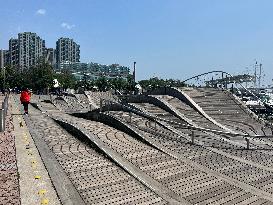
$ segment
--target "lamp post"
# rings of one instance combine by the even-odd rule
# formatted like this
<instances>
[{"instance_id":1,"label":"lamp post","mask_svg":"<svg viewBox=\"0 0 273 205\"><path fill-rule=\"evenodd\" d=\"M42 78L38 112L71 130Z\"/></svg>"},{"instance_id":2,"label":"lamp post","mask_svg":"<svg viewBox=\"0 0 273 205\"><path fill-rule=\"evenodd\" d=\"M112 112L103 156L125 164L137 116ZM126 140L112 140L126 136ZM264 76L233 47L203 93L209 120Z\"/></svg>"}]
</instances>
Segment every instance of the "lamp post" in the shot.
<instances>
[{"instance_id":1,"label":"lamp post","mask_svg":"<svg viewBox=\"0 0 273 205\"><path fill-rule=\"evenodd\" d=\"M136 62L134 62L134 65L133 70L134 68L133 72L133 76L131 77L133 77L132 82L132 87L135 95L135 78L136 72L135 74L136 70Z\"/></svg>"},{"instance_id":2,"label":"lamp post","mask_svg":"<svg viewBox=\"0 0 273 205\"><path fill-rule=\"evenodd\" d=\"M136 70L136 62L134 62L134 65L133 70L134 68L133 73L133 81L135 84L135 78L136 72L135 74Z\"/></svg>"}]
</instances>

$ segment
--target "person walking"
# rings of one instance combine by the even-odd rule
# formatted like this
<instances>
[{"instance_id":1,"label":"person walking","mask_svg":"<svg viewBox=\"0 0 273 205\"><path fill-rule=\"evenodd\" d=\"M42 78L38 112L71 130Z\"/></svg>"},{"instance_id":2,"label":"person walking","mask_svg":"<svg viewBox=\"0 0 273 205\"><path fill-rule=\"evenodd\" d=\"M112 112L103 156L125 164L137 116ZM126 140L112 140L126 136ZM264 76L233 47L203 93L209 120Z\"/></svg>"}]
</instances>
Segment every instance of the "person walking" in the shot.
<instances>
[{"instance_id":1,"label":"person walking","mask_svg":"<svg viewBox=\"0 0 273 205\"><path fill-rule=\"evenodd\" d=\"M22 105L23 103L24 110L24 114L27 115L28 115L28 105L30 102L31 93L30 92L27 88L23 88L21 93L20 100Z\"/></svg>"}]
</instances>

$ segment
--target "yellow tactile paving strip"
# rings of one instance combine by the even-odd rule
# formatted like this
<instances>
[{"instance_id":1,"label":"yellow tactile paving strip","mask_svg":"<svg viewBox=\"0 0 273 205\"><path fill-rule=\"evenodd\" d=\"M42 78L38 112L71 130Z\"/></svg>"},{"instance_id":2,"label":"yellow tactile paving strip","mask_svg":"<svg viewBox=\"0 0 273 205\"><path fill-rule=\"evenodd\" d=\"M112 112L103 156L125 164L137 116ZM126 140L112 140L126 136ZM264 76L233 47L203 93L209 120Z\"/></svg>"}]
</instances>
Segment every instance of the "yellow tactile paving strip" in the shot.
<instances>
[{"instance_id":1,"label":"yellow tactile paving strip","mask_svg":"<svg viewBox=\"0 0 273 205\"><path fill-rule=\"evenodd\" d=\"M14 125L15 142L16 148L16 154L19 176L20 174L19 182L20 186L21 204L24 205L35 205L39 204L44 205L56 205L60 203L47 172L41 159L37 149L21 114L18 106L13 99L10 99L14 106L12 110Z\"/></svg>"}]
</instances>

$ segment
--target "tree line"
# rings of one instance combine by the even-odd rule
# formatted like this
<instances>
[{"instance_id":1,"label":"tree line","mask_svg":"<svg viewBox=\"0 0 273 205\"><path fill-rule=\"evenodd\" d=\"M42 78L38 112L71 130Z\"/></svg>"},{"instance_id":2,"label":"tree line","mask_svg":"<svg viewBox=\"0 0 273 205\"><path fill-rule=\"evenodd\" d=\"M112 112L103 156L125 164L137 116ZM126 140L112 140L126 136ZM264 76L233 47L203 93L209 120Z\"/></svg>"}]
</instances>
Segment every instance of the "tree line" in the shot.
<instances>
[{"instance_id":1,"label":"tree line","mask_svg":"<svg viewBox=\"0 0 273 205\"><path fill-rule=\"evenodd\" d=\"M23 86L33 90L35 92L43 92L45 89L50 90L54 90L54 79L57 79L61 89L66 90L67 88L76 89L82 88L86 90L90 90L95 89L101 91L106 91L111 89L120 90L133 90L135 84L134 83L131 75L129 75L127 79L119 78L108 79L105 77L101 77L95 80L89 80L86 74L82 80L77 80L70 70L64 69L59 72L55 72L55 69L49 64L44 61L40 61L36 66L33 66L27 69L19 69L15 67L9 65L2 69L0 75L0 89L4 90L7 89L12 89L16 88L20 90Z\"/></svg>"},{"instance_id":2,"label":"tree line","mask_svg":"<svg viewBox=\"0 0 273 205\"><path fill-rule=\"evenodd\" d=\"M151 90L160 87L183 87L187 85L183 82L179 80L169 79L159 79L158 77L154 77L147 80L142 80L138 82L141 87L145 90Z\"/></svg>"},{"instance_id":3,"label":"tree line","mask_svg":"<svg viewBox=\"0 0 273 205\"><path fill-rule=\"evenodd\" d=\"M8 65L3 69L1 70L0 79L0 88L5 90L6 89L16 89L16 88L20 90L22 87L26 87L33 90L33 91L38 92L42 91L45 89L52 89L54 85L53 82L54 79L57 79L59 83L63 86L64 89L75 86L76 84L76 80L72 73L67 70L65 70L60 73L56 73L51 65L43 61L34 66L27 68L23 69L19 69L16 67Z\"/></svg>"},{"instance_id":4,"label":"tree line","mask_svg":"<svg viewBox=\"0 0 273 205\"><path fill-rule=\"evenodd\" d=\"M10 66L6 66L5 69L2 69L0 75L0 89L13 89L17 88L20 90L23 86L33 90L33 92L43 92L45 89L50 90L54 89L54 85L53 80L56 79L60 85L61 89L66 90L67 88L71 88L76 90L80 88L86 90L95 90L102 91L115 90L121 93L128 93L136 90L140 87L135 85L139 84L144 91L154 89L154 88L166 86L181 87L185 86L185 84L179 80L167 79L166 80L155 77L147 80L142 80L138 82L139 83L134 82L132 75L128 75L127 79L121 78L115 78L109 79L105 77L101 77L95 80L90 80L87 75L84 75L83 79L77 81L75 77L68 68L60 71L62 72L55 72L54 68L51 65L44 61L40 61L38 65L31 67L27 69L19 69L15 67Z\"/></svg>"}]
</instances>

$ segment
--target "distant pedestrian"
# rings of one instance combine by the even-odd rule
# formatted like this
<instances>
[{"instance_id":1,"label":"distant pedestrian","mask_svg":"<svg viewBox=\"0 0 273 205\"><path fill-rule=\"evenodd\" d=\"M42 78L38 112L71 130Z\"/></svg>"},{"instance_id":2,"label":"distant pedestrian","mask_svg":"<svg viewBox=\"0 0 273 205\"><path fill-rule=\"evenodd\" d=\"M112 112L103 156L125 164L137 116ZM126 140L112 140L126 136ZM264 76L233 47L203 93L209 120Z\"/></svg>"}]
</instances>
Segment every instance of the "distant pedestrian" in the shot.
<instances>
[{"instance_id":1,"label":"distant pedestrian","mask_svg":"<svg viewBox=\"0 0 273 205\"><path fill-rule=\"evenodd\" d=\"M27 88L23 88L21 93L20 100L22 105L23 103L24 110L24 114L27 115L28 115L28 105L30 102L31 93L30 92Z\"/></svg>"}]
</instances>

